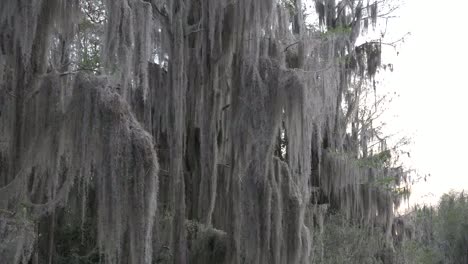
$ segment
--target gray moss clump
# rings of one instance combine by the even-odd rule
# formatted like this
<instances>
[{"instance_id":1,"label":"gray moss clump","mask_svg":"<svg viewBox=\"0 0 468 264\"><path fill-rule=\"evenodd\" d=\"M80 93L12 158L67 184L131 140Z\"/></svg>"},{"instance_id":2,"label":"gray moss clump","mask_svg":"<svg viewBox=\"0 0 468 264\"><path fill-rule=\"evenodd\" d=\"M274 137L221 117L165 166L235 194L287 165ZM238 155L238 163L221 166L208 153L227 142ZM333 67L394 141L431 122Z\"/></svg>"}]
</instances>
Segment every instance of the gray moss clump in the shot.
<instances>
[{"instance_id":1,"label":"gray moss clump","mask_svg":"<svg viewBox=\"0 0 468 264\"><path fill-rule=\"evenodd\" d=\"M9 213L0 212L0 254L1 260L5 263L28 263L29 260L33 252L36 235L33 223L26 218L19 216L13 216Z\"/></svg>"},{"instance_id":2,"label":"gray moss clump","mask_svg":"<svg viewBox=\"0 0 468 264\"><path fill-rule=\"evenodd\" d=\"M186 226L188 231L187 234L189 254L189 263L199 264L206 263L217 263L222 264L227 262L228 238L226 233L220 230L214 229L192 221L187 221Z\"/></svg>"}]
</instances>

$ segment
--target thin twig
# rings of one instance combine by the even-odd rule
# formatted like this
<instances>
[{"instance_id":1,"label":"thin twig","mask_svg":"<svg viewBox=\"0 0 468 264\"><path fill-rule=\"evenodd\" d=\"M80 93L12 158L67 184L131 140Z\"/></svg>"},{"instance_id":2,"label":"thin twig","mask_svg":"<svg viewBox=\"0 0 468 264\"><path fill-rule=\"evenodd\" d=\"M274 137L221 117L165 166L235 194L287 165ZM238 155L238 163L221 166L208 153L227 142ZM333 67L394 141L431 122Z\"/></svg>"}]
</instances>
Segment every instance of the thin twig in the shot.
<instances>
[{"instance_id":1,"label":"thin twig","mask_svg":"<svg viewBox=\"0 0 468 264\"><path fill-rule=\"evenodd\" d=\"M0 213L6 213L10 215L11 216L15 215L15 213L11 211L4 209L0 209Z\"/></svg>"},{"instance_id":2,"label":"thin twig","mask_svg":"<svg viewBox=\"0 0 468 264\"><path fill-rule=\"evenodd\" d=\"M72 74L75 74L81 71L91 71L95 73L99 73L99 71L95 69L89 68L81 68L73 71L69 71L60 73L60 77L61 76Z\"/></svg>"},{"instance_id":3,"label":"thin twig","mask_svg":"<svg viewBox=\"0 0 468 264\"><path fill-rule=\"evenodd\" d=\"M285 52L291 47L300 43L302 41L300 40L298 41L297 41L289 45L285 48L283 52Z\"/></svg>"},{"instance_id":4,"label":"thin twig","mask_svg":"<svg viewBox=\"0 0 468 264\"><path fill-rule=\"evenodd\" d=\"M11 92L6 90L5 89L5 94L6 94L14 98L17 98L17 96Z\"/></svg>"}]
</instances>

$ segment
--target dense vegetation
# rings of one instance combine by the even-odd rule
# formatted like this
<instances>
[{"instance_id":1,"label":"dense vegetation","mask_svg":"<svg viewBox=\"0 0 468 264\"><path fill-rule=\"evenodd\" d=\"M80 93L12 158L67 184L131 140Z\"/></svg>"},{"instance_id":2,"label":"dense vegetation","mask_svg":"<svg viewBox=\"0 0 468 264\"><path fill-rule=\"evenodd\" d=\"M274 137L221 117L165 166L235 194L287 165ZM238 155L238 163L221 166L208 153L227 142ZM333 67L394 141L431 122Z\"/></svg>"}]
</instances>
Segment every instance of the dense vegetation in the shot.
<instances>
[{"instance_id":1,"label":"dense vegetation","mask_svg":"<svg viewBox=\"0 0 468 264\"><path fill-rule=\"evenodd\" d=\"M468 263L468 198L463 192L445 194L437 205L432 207L422 206L416 206L410 211L401 216L395 218L392 228L394 250L389 250L384 245L384 238L380 229L376 227L360 225L349 221L341 214L331 212L327 215L322 232L318 233L316 239L319 243L315 245L316 256L320 256L315 263L376 263L415 264L463 264Z\"/></svg>"},{"instance_id":2,"label":"dense vegetation","mask_svg":"<svg viewBox=\"0 0 468 264\"><path fill-rule=\"evenodd\" d=\"M390 1L336 0L316 0L313 14L305 13L302 0L281 1L271 0L1 0L0 5L0 258L2 263L66 263L147 264L160 263L189 264L376 263L395 263L399 255L394 236L395 210L408 192L408 172L398 163L399 146L389 146L378 120L381 98L377 98L376 73L391 65L381 62L382 38L357 42L376 22L395 10ZM317 25L306 24L305 16L316 16Z\"/></svg>"},{"instance_id":3,"label":"dense vegetation","mask_svg":"<svg viewBox=\"0 0 468 264\"><path fill-rule=\"evenodd\" d=\"M443 195L438 205L434 207L415 207L413 211L401 218L405 225L404 232L398 236L401 244L401 256L405 261L405 263L427 263L431 264L448 263L452 264L459 263L463 264L468 263L468 198L464 192L458 193L453 192L448 194Z\"/></svg>"}]
</instances>

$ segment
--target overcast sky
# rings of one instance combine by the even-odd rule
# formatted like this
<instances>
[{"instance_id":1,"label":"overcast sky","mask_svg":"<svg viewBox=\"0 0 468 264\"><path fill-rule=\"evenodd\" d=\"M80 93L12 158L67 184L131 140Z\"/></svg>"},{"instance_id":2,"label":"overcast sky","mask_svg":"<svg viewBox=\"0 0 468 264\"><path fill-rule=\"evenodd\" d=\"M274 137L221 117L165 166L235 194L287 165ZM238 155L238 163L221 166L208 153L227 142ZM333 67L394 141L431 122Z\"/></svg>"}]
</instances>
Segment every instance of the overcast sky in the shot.
<instances>
[{"instance_id":1,"label":"overcast sky","mask_svg":"<svg viewBox=\"0 0 468 264\"><path fill-rule=\"evenodd\" d=\"M430 173L432 177L413 186L413 194L409 202L423 202L434 203L444 193L454 190L468 189L468 174L467 170L468 158L468 66L467 42L468 38L467 15L468 1L464 0L400 0L403 2L396 18L389 25L388 40L397 39L408 31L412 33L398 49L398 56L390 50L384 55L388 62L392 62L395 67L394 72L386 76L385 86L396 91L400 96L390 106L397 117L388 122L391 129L399 130L411 136L414 142L411 147L411 165L422 174Z\"/></svg>"}]
</instances>

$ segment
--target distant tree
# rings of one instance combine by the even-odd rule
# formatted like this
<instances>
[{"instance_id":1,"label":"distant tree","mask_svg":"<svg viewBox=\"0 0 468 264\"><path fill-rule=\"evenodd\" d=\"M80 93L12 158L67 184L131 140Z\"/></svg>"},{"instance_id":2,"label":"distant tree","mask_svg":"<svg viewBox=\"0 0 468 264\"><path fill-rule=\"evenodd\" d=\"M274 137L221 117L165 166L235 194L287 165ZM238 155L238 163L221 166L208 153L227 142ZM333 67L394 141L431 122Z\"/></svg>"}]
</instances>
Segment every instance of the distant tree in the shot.
<instances>
[{"instance_id":1,"label":"distant tree","mask_svg":"<svg viewBox=\"0 0 468 264\"><path fill-rule=\"evenodd\" d=\"M468 221L468 200L464 192L459 193L451 192L442 196L438 205L434 207L416 207L409 213L403 217L405 224L405 229L398 236L404 237L403 242L399 245L398 250L400 256L399 263L431 263L438 264L444 263L453 264L468 263Z\"/></svg>"}]
</instances>

